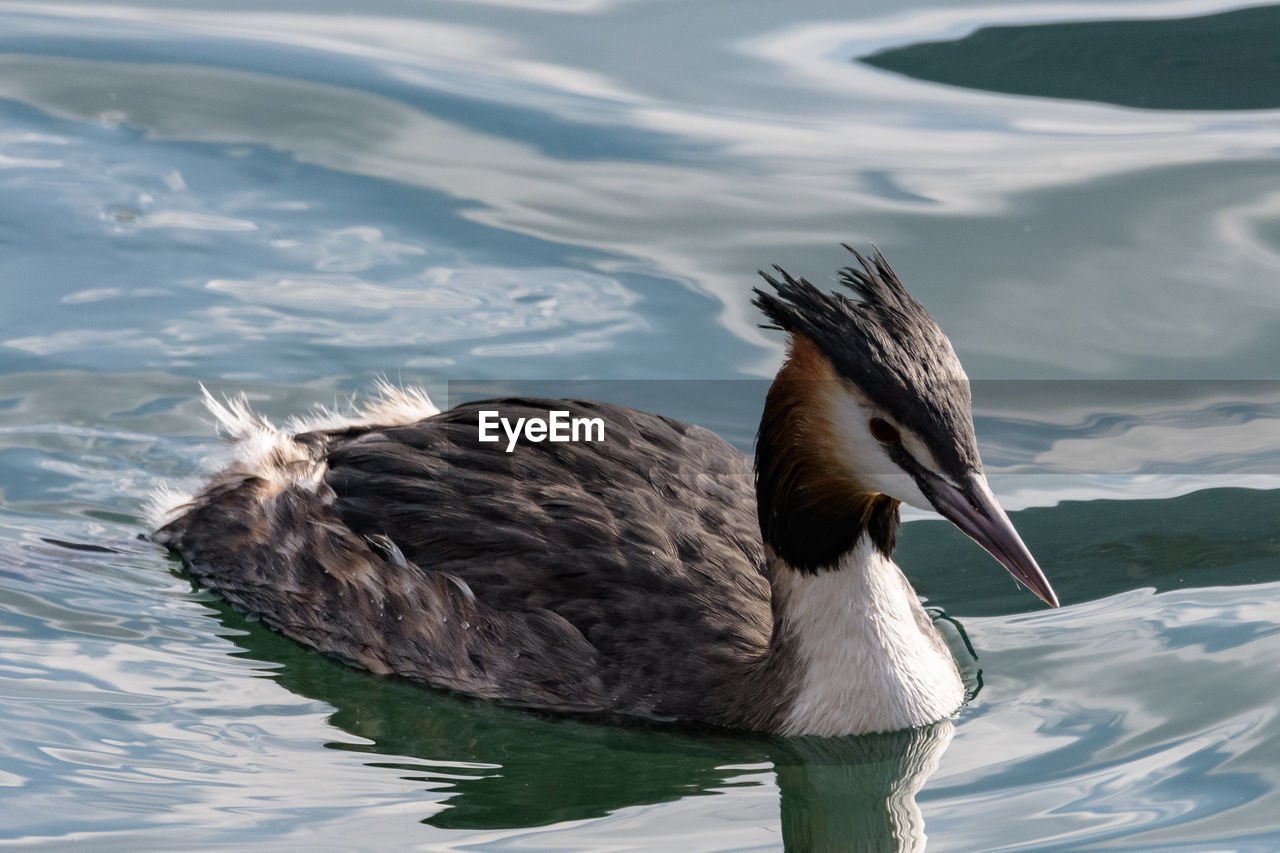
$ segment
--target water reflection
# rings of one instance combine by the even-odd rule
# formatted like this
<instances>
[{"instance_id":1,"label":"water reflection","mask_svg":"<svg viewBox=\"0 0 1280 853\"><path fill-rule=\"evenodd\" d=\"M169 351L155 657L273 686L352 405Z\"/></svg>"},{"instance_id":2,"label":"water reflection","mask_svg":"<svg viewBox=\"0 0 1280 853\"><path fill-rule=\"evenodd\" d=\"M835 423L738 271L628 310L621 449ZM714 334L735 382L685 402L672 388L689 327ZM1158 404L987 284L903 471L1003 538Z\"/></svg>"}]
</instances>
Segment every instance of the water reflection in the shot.
<instances>
[{"instance_id":1,"label":"water reflection","mask_svg":"<svg viewBox=\"0 0 1280 853\"><path fill-rule=\"evenodd\" d=\"M392 17L153 11L143 16L110 8L67 7L49 17L13 14L0 96L84 126L66 129L73 143L109 127L138 135L126 156L164 162L192 143L211 146L191 171L226 169L236 195L300 196L319 179L331 184L316 202L342 198L320 230L379 227L373 205L350 209L349 197L384 193L402 224L432 212L430 233L454 238L461 222L477 227L462 242L512 247L512 256L554 254L560 262L608 275L639 272L717 300L695 308L729 333L711 339L685 323L666 327L698 355L669 366L688 375L764 374L775 365L777 343L759 334L745 296L754 269L778 261L818 280L844 262L838 241L879 242L948 330L973 375L1247 375L1276 360L1272 278L1276 267L1274 148L1270 123L1247 114L1125 114L1115 109L946 93L845 61L850 49L923 38L971 21L974 10L879 20L828 20L778 27L763 6L744 19L752 34L715 50L724 70L698 88L691 72L674 95L629 37L563 44L547 28L505 29L491 20L455 24L472 59L452 53L449 24ZM202 261L189 274L211 280L259 282L264 270L293 267L268 241L221 232L226 249L208 254L247 261L237 270ZM271 231L281 211L196 210ZM186 358L213 353L169 341L166 355ZM39 351L61 355L73 342L63 336ZM1206 283L1232 288L1239 298L1224 301ZM680 26L663 26L681 56ZM58 161L56 152L37 151L26 160ZM318 167L304 179L292 171L299 163ZM129 207L114 197L95 209ZM75 179L92 185L93 167ZM252 335L252 318L234 318ZM1049 17L1051 8L1018 12Z\"/></svg>"},{"instance_id":2,"label":"water reflection","mask_svg":"<svg viewBox=\"0 0 1280 853\"><path fill-rule=\"evenodd\" d=\"M603 818L626 808L722 794L737 787L767 784L758 774L771 768L780 795L781 827L787 850L918 851L925 847L924 819L914 798L935 770L955 731L951 720L904 732L842 738L780 738L739 734L698 727L688 730L630 720L605 721L548 715L433 691L422 686L368 675L314 654L218 605L221 623L238 634L232 638L251 657L281 663L272 676L289 691L333 705L330 723L368 744L334 743L330 747L387 757L369 763L400 772L444 801L424 822L441 829L492 830L534 827Z\"/></svg>"},{"instance_id":3,"label":"water reflection","mask_svg":"<svg viewBox=\"0 0 1280 853\"><path fill-rule=\"evenodd\" d=\"M1273 526L1259 520L1280 518L1280 490L1214 489L1161 500L1067 501L1050 508L1031 508L1014 514L1015 526L1048 574L1064 605L1100 599L1140 587L1161 591L1209 586L1242 585L1280 581L1280 541ZM941 521L919 521L903 526L896 558L909 572L920 594L943 604L952 612L967 615L1024 613L1030 609L1022 589L999 581L998 570L983 553L969 546L962 535Z\"/></svg>"},{"instance_id":4,"label":"water reflection","mask_svg":"<svg viewBox=\"0 0 1280 853\"><path fill-rule=\"evenodd\" d=\"M915 796L933 774L954 733L953 722L946 720L928 727L902 732L843 739L795 738L780 744L773 757L781 800L781 820L786 849L798 851L847 850L888 853L892 851L924 851L926 843L925 823ZM781 753L784 749L795 757L790 761Z\"/></svg>"},{"instance_id":5,"label":"water reflection","mask_svg":"<svg viewBox=\"0 0 1280 853\"><path fill-rule=\"evenodd\" d=\"M1066 849L1115 845L1141 849L1269 849L1274 846L1274 815L1280 796L1278 720L1269 690L1275 682L1280 641L1275 602L1280 584L1273 582L1239 587L1197 588L1160 593L1140 589L1053 611L991 619L970 619L965 622L983 659L986 684L982 695L965 713L942 769L921 797L932 829L960 849L989 849L1003 845L1044 850L1052 840ZM1007 823L973 820L974 810L993 810Z\"/></svg>"},{"instance_id":6,"label":"water reflection","mask_svg":"<svg viewBox=\"0 0 1280 853\"><path fill-rule=\"evenodd\" d=\"M984 90L1034 96L1085 100L1159 110L1254 110L1280 107L1280 65L1274 47L1280 40L1280 6L1259 6L1216 14L1168 19L1081 21L1029 25L983 27L958 40L921 43L887 49L859 59L863 63L919 79Z\"/></svg>"}]
</instances>

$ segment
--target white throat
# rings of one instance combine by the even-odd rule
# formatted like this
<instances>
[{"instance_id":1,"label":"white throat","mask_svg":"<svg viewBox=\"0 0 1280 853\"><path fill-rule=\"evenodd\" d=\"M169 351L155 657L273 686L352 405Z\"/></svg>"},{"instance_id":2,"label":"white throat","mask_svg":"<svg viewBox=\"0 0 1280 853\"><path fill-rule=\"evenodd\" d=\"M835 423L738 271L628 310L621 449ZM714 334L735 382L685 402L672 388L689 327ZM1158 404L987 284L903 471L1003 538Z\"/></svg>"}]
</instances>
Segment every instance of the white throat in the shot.
<instances>
[{"instance_id":1,"label":"white throat","mask_svg":"<svg viewBox=\"0 0 1280 853\"><path fill-rule=\"evenodd\" d=\"M774 581L784 633L800 667L800 687L783 725L784 734L829 736L898 730L922 725L945 718L962 706L965 690L955 662L937 629L933 626L906 578L895 564L875 550L866 535L841 560L838 569L814 575L776 567Z\"/></svg>"}]
</instances>

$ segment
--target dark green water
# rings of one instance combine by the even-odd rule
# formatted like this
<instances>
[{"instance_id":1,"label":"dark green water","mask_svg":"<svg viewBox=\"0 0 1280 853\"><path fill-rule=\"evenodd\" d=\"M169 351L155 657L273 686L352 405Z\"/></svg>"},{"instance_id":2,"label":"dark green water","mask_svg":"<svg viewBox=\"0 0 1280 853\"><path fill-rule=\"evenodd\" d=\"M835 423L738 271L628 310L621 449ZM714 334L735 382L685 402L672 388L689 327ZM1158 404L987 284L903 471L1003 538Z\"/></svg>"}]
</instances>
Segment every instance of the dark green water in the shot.
<instances>
[{"instance_id":1,"label":"dark green water","mask_svg":"<svg viewBox=\"0 0 1280 853\"><path fill-rule=\"evenodd\" d=\"M1097 101L1131 107L1167 110L1273 110L1280 107L1280 6L1264 5L1213 14L1171 18L1057 22L1016 26L987 26L955 41L928 42L891 48L863 58L868 64L917 78L996 92Z\"/></svg>"},{"instance_id":2,"label":"dark green water","mask_svg":"<svg viewBox=\"0 0 1280 853\"><path fill-rule=\"evenodd\" d=\"M1280 243L1280 157L1271 7L1039 5L583 2L208 4L0 4L0 766L0 844L24 849L161 850L599 850L913 849L954 850L1274 850L1280 847ZM1066 605L1049 613L952 528L924 518L906 524L898 557L920 592L962 626L978 658L965 663L978 694L956 719L919 732L850 740L779 739L539 716L369 676L304 651L193 588L170 557L141 539L143 505L158 482L194 479L220 451L197 399L199 381L222 393L243 389L273 419L346 401L381 375L422 384L441 400L482 386L594 380L603 395L706 424L749 450L763 385L781 352L747 304L755 270L777 263L822 283L845 261L838 243L877 244L948 332L974 381L979 438L992 482Z\"/></svg>"}]
</instances>

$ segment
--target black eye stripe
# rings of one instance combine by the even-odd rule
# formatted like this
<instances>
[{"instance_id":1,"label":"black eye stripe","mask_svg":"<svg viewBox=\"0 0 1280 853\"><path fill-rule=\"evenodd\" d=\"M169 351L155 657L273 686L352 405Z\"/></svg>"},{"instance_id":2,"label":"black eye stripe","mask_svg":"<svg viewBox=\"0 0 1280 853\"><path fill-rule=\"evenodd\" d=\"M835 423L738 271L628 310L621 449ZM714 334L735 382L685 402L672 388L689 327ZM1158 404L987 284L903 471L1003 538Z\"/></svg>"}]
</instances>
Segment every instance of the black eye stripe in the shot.
<instances>
[{"instance_id":1,"label":"black eye stripe","mask_svg":"<svg viewBox=\"0 0 1280 853\"><path fill-rule=\"evenodd\" d=\"M883 444L890 445L895 445L900 443L901 439L900 433L892 424L881 418L876 417L869 420L868 427L871 434L875 439Z\"/></svg>"}]
</instances>

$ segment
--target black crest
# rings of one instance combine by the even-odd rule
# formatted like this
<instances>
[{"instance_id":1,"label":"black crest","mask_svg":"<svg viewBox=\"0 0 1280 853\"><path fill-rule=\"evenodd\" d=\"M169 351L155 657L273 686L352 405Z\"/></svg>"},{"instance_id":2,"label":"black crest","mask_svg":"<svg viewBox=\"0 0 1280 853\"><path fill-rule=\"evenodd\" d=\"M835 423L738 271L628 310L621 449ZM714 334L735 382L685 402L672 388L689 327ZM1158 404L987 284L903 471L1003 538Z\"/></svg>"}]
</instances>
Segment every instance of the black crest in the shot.
<instances>
[{"instance_id":1,"label":"black crest","mask_svg":"<svg viewBox=\"0 0 1280 853\"><path fill-rule=\"evenodd\" d=\"M778 277L760 272L774 292L756 288L753 302L772 322L764 328L775 328L808 338L830 362L839 376L857 386L872 402L923 439L945 471L958 479L968 470L981 470L973 433L969 385L947 337L921 305L911 297L878 249L867 257L846 245L860 266L844 268L838 278L857 298L838 292L824 292L803 278L796 278L775 266Z\"/></svg>"}]
</instances>

